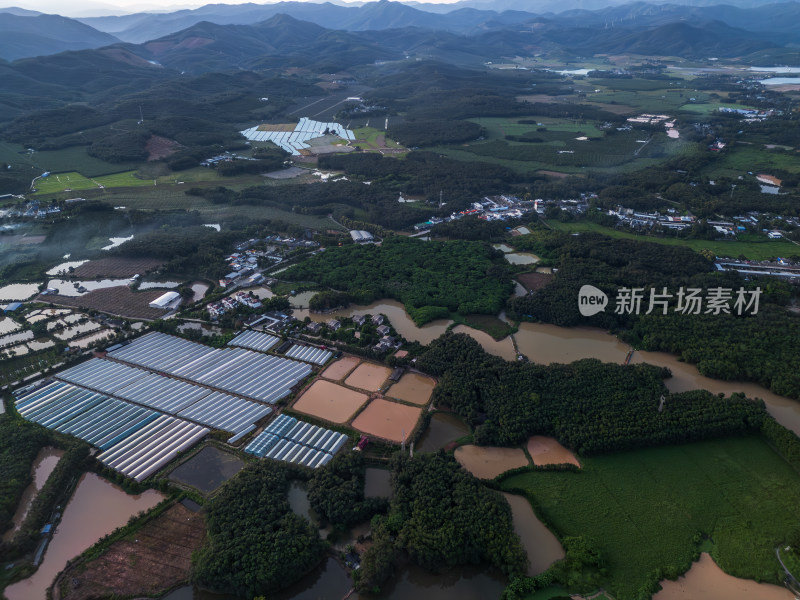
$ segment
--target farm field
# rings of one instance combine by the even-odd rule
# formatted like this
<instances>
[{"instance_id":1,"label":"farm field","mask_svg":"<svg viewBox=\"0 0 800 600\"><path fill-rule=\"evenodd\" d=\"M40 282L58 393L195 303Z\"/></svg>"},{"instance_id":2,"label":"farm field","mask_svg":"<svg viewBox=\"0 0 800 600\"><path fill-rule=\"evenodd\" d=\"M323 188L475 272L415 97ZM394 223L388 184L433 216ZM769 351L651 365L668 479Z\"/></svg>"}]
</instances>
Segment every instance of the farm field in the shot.
<instances>
[{"instance_id":1,"label":"farm field","mask_svg":"<svg viewBox=\"0 0 800 600\"><path fill-rule=\"evenodd\" d=\"M135 177L136 171L130 171L93 178L85 177L77 172L73 171L65 173L54 173L46 178L37 180L35 185L38 194L51 194L69 190L76 191L99 188L153 186L153 181Z\"/></svg>"},{"instance_id":2,"label":"farm field","mask_svg":"<svg viewBox=\"0 0 800 600\"><path fill-rule=\"evenodd\" d=\"M98 597L154 596L187 580L189 576L192 552L198 550L205 540L205 525L202 513L191 511L179 503L172 506L141 529L114 543L98 558L68 568L61 580L61 599L66 600L85 600Z\"/></svg>"},{"instance_id":3,"label":"farm field","mask_svg":"<svg viewBox=\"0 0 800 600\"><path fill-rule=\"evenodd\" d=\"M95 177L86 177L76 171L53 173L46 178L37 180L35 185L39 195L62 193L69 191L94 190L107 190L115 188L148 187L168 186L175 187L200 182L218 182L227 180L214 169L198 167L189 170L158 177L154 179L140 175L138 171L133 170ZM249 177L251 184L261 183L262 178L258 176Z\"/></svg>"},{"instance_id":4,"label":"farm field","mask_svg":"<svg viewBox=\"0 0 800 600\"><path fill-rule=\"evenodd\" d=\"M711 554L720 567L731 575L774 583L780 583L782 570L775 557L774 548L796 528L796 507L800 499L800 476L758 436L635 451L597 458L584 458L582 472L530 472L510 476L503 481L501 489L525 493L539 514L561 536L585 536L592 539L606 561L608 571L599 583L620 600L630 599L665 575L675 577L688 570L704 535L710 539Z\"/></svg>"},{"instance_id":5,"label":"farm field","mask_svg":"<svg viewBox=\"0 0 800 600\"><path fill-rule=\"evenodd\" d=\"M584 221L565 223L552 220L546 222L553 229L568 232L590 232L599 233L620 239L633 239L639 241L648 241L668 245L677 245L686 246L698 252L704 249L711 249L717 256L726 257L737 257L742 254L750 260L765 260L780 256L789 256L800 253L800 247L792 242L785 239L771 240L766 238L750 241L717 241L690 239L666 238L639 235Z\"/></svg>"},{"instance_id":6,"label":"farm field","mask_svg":"<svg viewBox=\"0 0 800 600\"><path fill-rule=\"evenodd\" d=\"M86 177L96 177L130 170L137 167L137 163L118 163L114 164L89 156L84 146L71 147L58 150L38 151L29 154L23 146L17 144L0 142L0 162L6 162L14 169L30 171L31 179L47 171L56 173L67 172L79 172Z\"/></svg>"},{"instance_id":7,"label":"farm field","mask_svg":"<svg viewBox=\"0 0 800 600\"><path fill-rule=\"evenodd\" d=\"M39 296L38 300L57 305L96 310L107 313L135 319L156 319L161 317L165 314L165 310L150 308L148 304L164 293L164 289L157 289L138 292L132 292L128 286L124 285L94 290L80 296L75 297L56 295Z\"/></svg>"},{"instance_id":8,"label":"farm field","mask_svg":"<svg viewBox=\"0 0 800 600\"><path fill-rule=\"evenodd\" d=\"M92 260L77 267L70 276L81 279L94 278L100 276L114 279L119 278L131 277L137 274L144 274L155 269L165 262L161 260L149 258L133 258L112 257L95 260Z\"/></svg>"}]
</instances>

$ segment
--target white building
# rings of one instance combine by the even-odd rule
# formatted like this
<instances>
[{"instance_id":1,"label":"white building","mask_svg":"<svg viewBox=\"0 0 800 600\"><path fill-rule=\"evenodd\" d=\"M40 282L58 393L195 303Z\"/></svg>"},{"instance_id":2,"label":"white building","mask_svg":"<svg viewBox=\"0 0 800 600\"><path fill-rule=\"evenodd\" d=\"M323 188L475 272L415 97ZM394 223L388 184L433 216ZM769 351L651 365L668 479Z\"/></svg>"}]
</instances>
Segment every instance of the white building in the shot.
<instances>
[{"instance_id":1,"label":"white building","mask_svg":"<svg viewBox=\"0 0 800 600\"><path fill-rule=\"evenodd\" d=\"M180 294L175 291L171 291L165 293L157 298L148 305L152 308L161 309L166 309L171 308L176 305L180 298Z\"/></svg>"}]
</instances>

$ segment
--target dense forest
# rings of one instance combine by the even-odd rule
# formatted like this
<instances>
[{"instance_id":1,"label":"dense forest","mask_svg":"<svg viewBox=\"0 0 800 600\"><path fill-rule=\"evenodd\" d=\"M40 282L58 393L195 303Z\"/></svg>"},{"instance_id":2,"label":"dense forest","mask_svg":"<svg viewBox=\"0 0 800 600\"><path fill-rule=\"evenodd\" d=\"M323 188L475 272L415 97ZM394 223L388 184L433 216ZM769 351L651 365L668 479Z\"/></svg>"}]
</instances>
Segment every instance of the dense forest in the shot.
<instances>
[{"instance_id":1,"label":"dense forest","mask_svg":"<svg viewBox=\"0 0 800 600\"><path fill-rule=\"evenodd\" d=\"M587 359L568 364L547 366L508 362L488 354L471 338L463 334L449 334L434 341L427 352L418 359L417 367L441 378L433 396L437 405L450 407L476 427L475 440L481 445L517 446L532 435L551 435L580 454L589 455L740 434L758 430L766 413L762 403L751 401L737 394L726 400L701 390L670 395L661 381L669 372L646 364L629 366L618 365Z\"/></svg>"},{"instance_id":2,"label":"dense forest","mask_svg":"<svg viewBox=\"0 0 800 600\"><path fill-rule=\"evenodd\" d=\"M192 580L203 587L244 597L269 594L285 587L298 580L321 561L326 548L317 531L308 521L292 512L288 503L289 471L284 464L271 461L258 461L249 465L223 487L221 491L207 506L208 541L204 547L193 556Z\"/></svg>"},{"instance_id":3,"label":"dense forest","mask_svg":"<svg viewBox=\"0 0 800 600\"><path fill-rule=\"evenodd\" d=\"M526 569L526 554L512 526L510 507L500 494L484 486L470 474L464 471L453 457L440 453L418 455L412 459L398 454L393 457L392 489L394 493L387 516L377 515L372 522L373 543L364 554L362 567L354 573L357 589L363 591L377 590L391 574L394 561L404 550L415 563L430 571L441 572L458 565L489 563L509 575L522 575Z\"/></svg>"},{"instance_id":4,"label":"dense forest","mask_svg":"<svg viewBox=\"0 0 800 600\"><path fill-rule=\"evenodd\" d=\"M402 302L410 316L420 325L453 312L464 315L472 313L497 314L512 291L508 268L497 251L485 244L477 242L457 241L445 243L421 241L397 236L385 240L382 245L352 245L330 249L286 270L282 277L294 281L307 281L348 292L355 303L366 304L381 298L391 298Z\"/></svg>"}]
</instances>

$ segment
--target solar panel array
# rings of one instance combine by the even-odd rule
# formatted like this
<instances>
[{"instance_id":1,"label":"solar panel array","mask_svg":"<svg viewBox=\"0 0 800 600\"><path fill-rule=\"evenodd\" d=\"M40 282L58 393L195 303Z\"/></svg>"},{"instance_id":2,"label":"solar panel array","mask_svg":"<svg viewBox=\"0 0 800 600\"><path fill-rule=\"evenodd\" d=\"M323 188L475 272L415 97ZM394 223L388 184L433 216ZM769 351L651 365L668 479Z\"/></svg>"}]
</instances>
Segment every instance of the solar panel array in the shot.
<instances>
[{"instance_id":1,"label":"solar panel array","mask_svg":"<svg viewBox=\"0 0 800 600\"><path fill-rule=\"evenodd\" d=\"M16 405L18 412L26 419L63 433L73 435L103 450L98 458L109 466L140 482L169 461L179 452L193 445L209 432L207 428L139 406L64 382L56 381L18 399ZM106 460L106 457L118 457L120 460Z\"/></svg>"},{"instance_id":2,"label":"solar panel array","mask_svg":"<svg viewBox=\"0 0 800 600\"><path fill-rule=\"evenodd\" d=\"M314 364L321 365L328 361L333 354L333 352L331 351L310 346L295 344L284 354L288 357L293 358Z\"/></svg>"},{"instance_id":3,"label":"solar panel array","mask_svg":"<svg viewBox=\"0 0 800 600\"><path fill-rule=\"evenodd\" d=\"M183 417L213 428L239 433L252 428L254 423L273 412L267 406L197 385L149 372L142 369L103 359L95 358L58 374L57 378L85 388L126 400L167 413Z\"/></svg>"},{"instance_id":4,"label":"solar panel array","mask_svg":"<svg viewBox=\"0 0 800 600\"><path fill-rule=\"evenodd\" d=\"M228 345L262 352L266 352L280 342L280 338L275 336L255 331L249 330L238 335L228 342Z\"/></svg>"},{"instance_id":5,"label":"solar panel array","mask_svg":"<svg viewBox=\"0 0 800 600\"><path fill-rule=\"evenodd\" d=\"M307 423L286 415L279 415L267 428L257 436L245 447L245 451L261 458L270 458L317 468L328 463L347 441L347 435Z\"/></svg>"},{"instance_id":6,"label":"solar panel array","mask_svg":"<svg viewBox=\"0 0 800 600\"><path fill-rule=\"evenodd\" d=\"M325 123L302 117L295 127L293 131L261 131L258 126L247 129L241 132L247 139L254 141L269 141L277 145L293 155L300 155L301 151L310 147L306 142L311 139L323 136L326 130L330 133L348 141L355 141L355 136L352 131L335 122Z\"/></svg>"},{"instance_id":7,"label":"solar panel array","mask_svg":"<svg viewBox=\"0 0 800 600\"><path fill-rule=\"evenodd\" d=\"M290 393L291 388L311 372L311 366L292 360L258 353L240 348L213 349L198 343L155 332L141 337L117 350L110 352L108 356L120 361L178 377L267 403L273 404Z\"/></svg>"}]
</instances>

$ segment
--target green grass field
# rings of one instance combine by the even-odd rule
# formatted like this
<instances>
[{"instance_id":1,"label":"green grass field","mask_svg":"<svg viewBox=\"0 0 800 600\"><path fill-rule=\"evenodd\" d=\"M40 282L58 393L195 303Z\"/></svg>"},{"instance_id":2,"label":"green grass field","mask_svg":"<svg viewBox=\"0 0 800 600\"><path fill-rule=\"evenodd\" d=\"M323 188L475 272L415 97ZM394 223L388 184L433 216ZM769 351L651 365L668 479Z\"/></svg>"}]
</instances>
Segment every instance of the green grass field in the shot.
<instances>
[{"instance_id":1,"label":"green grass field","mask_svg":"<svg viewBox=\"0 0 800 600\"><path fill-rule=\"evenodd\" d=\"M600 89L597 93L587 94L586 100L595 103L605 103L629 106L642 112L653 113L673 113L689 102L689 98L695 98L698 103L708 102L709 98L708 93L679 87L680 81L672 84L668 81L632 80L614 80L594 79L589 83L596 89Z\"/></svg>"},{"instance_id":2,"label":"green grass field","mask_svg":"<svg viewBox=\"0 0 800 600\"><path fill-rule=\"evenodd\" d=\"M601 585L619 600L633 599L642 587L668 573L676 577L688 569L703 536L712 539L711 554L722 569L732 575L774 583L780 583L782 571L773 551L797 525L797 507L800 502L800 475L759 437L748 437L637 451L596 458L584 458L582 472L531 472L511 476L502 482L503 490L522 490L559 536L585 536L592 539L609 567Z\"/></svg>"},{"instance_id":3,"label":"green grass field","mask_svg":"<svg viewBox=\"0 0 800 600\"><path fill-rule=\"evenodd\" d=\"M202 167L192 169L157 177L155 185L153 179L136 176L138 172L134 170L108 175L91 178L85 177L78 172L54 173L45 178L36 180L37 195L42 195L62 193L69 194L66 190L72 191L140 187L179 187L181 191L191 184L201 182L218 182L233 181L240 182L245 179L248 185L257 185L262 183L264 178L256 175L247 177L226 178L222 176L214 169Z\"/></svg>"},{"instance_id":4,"label":"green grass field","mask_svg":"<svg viewBox=\"0 0 800 600\"><path fill-rule=\"evenodd\" d=\"M722 102L711 102L709 103L692 103L686 104L680 107L681 111L686 112L707 115L720 108L724 107L738 109L750 109L755 107L746 106L732 103Z\"/></svg>"},{"instance_id":5,"label":"green grass field","mask_svg":"<svg viewBox=\"0 0 800 600\"><path fill-rule=\"evenodd\" d=\"M518 136L530 132L535 132L541 127L535 123L519 123L520 120L534 120L540 122L548 131L567 132L587 136L591 138L602 137L604 133L592 122L579 122L575 120L532 116L519 118L499 118L489 117L468 119L486 129L486 140L504 139L506 135L513 135Z\"/></svg>"},{"instance_id":6,"label":"green grass field","mask_svg":"<svg viewBox=\"0 0 800 600\"><path fill-rule=\"evenodd\" d=\"M371 127L364 127L352 130L357 141L353 144L358 144L359 140L365 142L374 148L378 148L377 139L380 136L384 136L384 143L386 148L399 149L403 147L403 146L397 142L385 136L386 131ZM363 147L363 143L359 145Z\"/></svg>"},{"instance_id":7,"label":"green grass field","mask_svg":"<svg viewBox=\"0 0 800 600\"><path fill-rule=\"evenodd\" d=\"M800 153L795 152L789 153L779 150L770 150L758 145L740 144L734 146L722 154L719 159L710 164L705 174L711 177L717 177L724 176L735 177L749 172L770 174L774 169L780 169L795 173L800 172Z\"/></svg>"},{"instance_id":8,"label":"green grass field","mask_svg":"<svg viewBox=\"0 0 800 600\"><path fill-rule=\"evenodd\" d=\"M93 189L129 187L154 186L153 181L135 177L136 171L129 171L125 172L93 178L87 178L77 172L59 173L52 174L46 178L37 180L36 187L38 194L50 194L62 192L69 190L75 191Z\"/></svg>"},{"instance_id":9,"label":"green grass field","mask_svg":"<svg viewBox=\"0 0 800 600\"><path fill-rule=\"evenodd\" d=\"M668 245L687 246L698 252L705 249L711 249L717 256L726 257L737 257L742 254L751 260L764 260L776 257L800 255L800 246L785 239L771 240L765 237L745 241L721 240L712 241L692 239L666 238L640 235L610 228L591 222L584 221L563 223L555 220L551 220L546 223L553 229L568 232L594 232L622 239L633 239L639 241L648 241Z\"/></svg>"}]
</instances>

